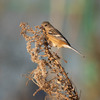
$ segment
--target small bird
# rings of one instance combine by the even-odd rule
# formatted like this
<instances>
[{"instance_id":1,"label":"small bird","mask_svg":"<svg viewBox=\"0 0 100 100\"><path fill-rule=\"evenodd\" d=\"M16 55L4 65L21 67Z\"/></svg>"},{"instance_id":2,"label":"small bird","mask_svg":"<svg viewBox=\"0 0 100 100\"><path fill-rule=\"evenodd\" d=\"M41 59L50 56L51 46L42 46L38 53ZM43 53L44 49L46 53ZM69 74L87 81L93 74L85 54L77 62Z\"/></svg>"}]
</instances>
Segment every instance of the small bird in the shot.
<instances>
[{"instance_id":1,"label":"small bird","mask_svg":"<svg viewBox=\"0 0 100 100\"><path fill-rule=\"evenodd\" d=\"M61 33L62 32L60 32L55 28L47 21L44 21L43 23L42 21L41 28L45 30L47 38L48 38L49 42L51 42L52 46L59 48L65 47L66 48L72 49L73 50L80 55L84 57L82 54L72 47L68 41Z\"/></svg>"}]
</instances>

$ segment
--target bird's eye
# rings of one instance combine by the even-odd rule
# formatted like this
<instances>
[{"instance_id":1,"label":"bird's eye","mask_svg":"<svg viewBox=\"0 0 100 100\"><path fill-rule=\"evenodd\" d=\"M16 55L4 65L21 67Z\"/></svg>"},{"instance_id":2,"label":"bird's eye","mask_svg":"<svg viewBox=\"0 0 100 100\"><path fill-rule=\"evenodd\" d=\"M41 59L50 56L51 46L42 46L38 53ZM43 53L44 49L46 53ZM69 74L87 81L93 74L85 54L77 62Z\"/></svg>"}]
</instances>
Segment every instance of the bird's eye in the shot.
<instances>
[{"instance_id":1,"label":"bird's eye","mask_svg":"<svg viewBox=\"0 0 100 100\"><path fill-rule=\"evenodd\" d=\"M44 25L47 26L47 24Z\"/></svg>"}]
</instances>

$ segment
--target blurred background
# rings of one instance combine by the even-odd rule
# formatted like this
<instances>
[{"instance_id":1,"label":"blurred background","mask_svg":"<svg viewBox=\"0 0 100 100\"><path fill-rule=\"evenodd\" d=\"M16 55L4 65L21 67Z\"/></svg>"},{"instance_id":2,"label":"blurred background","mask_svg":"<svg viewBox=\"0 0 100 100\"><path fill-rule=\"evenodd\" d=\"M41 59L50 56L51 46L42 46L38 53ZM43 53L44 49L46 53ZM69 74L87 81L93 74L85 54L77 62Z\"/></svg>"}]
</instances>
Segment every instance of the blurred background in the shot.
<instances>
[{"instance_id":1,"label":"blurred background","mask_svg":"<svg viewBox=\"0 0 100 100\"><path fill-rule=\"evenodd\" d=\"M33 94L38 88L35 84L30 81L27 87L26 84L27 79L24 77L22 77L22 75L32 71L37 66L31 62L30 57L26 50L26 43L22 36L20 36L20 32L21 28L20 29L19 24L22 22L28 22L29 25L39 25L44 21L49 21L67 38L71 45L85 55L86 55L86 58L84 59L78 55L78 54L71 50L67 49L64 48L60 49L60 53L68 62L67 64L63 62L62 63L63 66L71 79L75 85L79 94L81 90L81 100L100 100L100 25L100 0L0 0L0 100L44 100L44 98L46 94L42 91L38 92L35 97L32 96Z\"/></svg>"}]
</instances>

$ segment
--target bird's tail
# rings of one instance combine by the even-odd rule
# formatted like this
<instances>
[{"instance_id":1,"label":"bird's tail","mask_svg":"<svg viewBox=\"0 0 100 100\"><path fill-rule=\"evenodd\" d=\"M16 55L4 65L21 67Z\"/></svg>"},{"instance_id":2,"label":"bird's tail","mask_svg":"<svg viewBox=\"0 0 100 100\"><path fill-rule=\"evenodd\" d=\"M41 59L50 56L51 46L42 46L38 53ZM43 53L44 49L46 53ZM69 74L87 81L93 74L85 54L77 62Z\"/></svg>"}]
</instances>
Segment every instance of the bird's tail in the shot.
<instances>
[{"instance_id":1,"label":"bird's tail","mask_svg":"<svg viewBox=\"0 0 100 100\"><path fill-rule=\"evenodd\" d=\"M84 55L83 55L78 51L72 47L68 45L64 45L63 47L71 49L80 55L80 56L85 57Z\"/></svg>"}]
</instances>

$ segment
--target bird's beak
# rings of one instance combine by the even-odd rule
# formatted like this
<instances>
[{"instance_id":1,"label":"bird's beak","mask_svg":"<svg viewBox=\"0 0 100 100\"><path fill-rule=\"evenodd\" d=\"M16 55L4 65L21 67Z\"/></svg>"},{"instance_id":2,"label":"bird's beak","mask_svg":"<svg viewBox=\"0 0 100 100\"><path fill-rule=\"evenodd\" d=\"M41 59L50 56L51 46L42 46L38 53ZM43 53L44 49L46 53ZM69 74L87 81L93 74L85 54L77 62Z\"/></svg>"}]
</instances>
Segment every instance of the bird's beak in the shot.
<instances>
[{"instance_id":1,"label":"bird's beak","mask_svg":"<svg viewBox=\"0 0 100 100\"><path fill-rule=\"evenodd\" d=\"M40 29L44 29L44 28L41 24Z\"/></svg>"}]
</instances>

